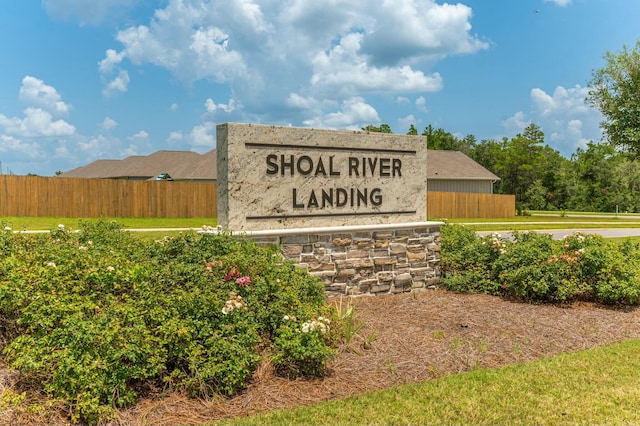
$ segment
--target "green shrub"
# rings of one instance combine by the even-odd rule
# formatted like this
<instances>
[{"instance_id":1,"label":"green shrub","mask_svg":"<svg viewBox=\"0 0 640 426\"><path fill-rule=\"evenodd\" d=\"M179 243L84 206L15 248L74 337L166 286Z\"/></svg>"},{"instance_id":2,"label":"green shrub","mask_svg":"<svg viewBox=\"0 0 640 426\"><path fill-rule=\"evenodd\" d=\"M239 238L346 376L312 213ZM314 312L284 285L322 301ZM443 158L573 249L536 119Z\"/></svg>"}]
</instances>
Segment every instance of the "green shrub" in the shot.
<instances>
[{"instance_id":1,"label":"green shrub","mask_svg":"<svg viewBox=\"0 0 640 426\"><path fill-rule=\"evenodd\" d=\"M613 242L596 235L584 235L577 232L559 241L555 240L548 234L532 232L514 232L512 241L495 234L485 237L478 237L472 229L448 225L442 229L442 250L441 257L444 286L451 291L479 292L512 297L526 301L549 302L569 302L575 300L594 301L609 304L625 304L636 305L640 300L640 252L639 245L628 240L622 243Z\"/></svg>"},{"instance_id":2,"label":"green shrub","mask_svg":"<svg viewBox=\"0 0 640 426\"><path fill-rule=\"evenodd\" d=\"M113 408L132 405L145 387L179 388L192 395L232 394L246 387L264 352L274 359L278 370L288 377L299 375L323 375L328 359L335 354L336 328L327 323L328 332L302 332L303 323L294 331L287 316L295 316L303 322L327 317L323 286L315 279L282 259L276 250L258 247L253 241L234 237L229 234L199 236L192 232L154 242L144 242L123 231L115 222L101 222L81 224L79 232L70 232L62 226L48 234L27 236L6 231L0 234L0 321L7 344L4 350L5 360L19 370L23 381L39 386L52 397L67 402L71 419L94 423L108 419L114 412Z\"/></svg>"}]
</instances>

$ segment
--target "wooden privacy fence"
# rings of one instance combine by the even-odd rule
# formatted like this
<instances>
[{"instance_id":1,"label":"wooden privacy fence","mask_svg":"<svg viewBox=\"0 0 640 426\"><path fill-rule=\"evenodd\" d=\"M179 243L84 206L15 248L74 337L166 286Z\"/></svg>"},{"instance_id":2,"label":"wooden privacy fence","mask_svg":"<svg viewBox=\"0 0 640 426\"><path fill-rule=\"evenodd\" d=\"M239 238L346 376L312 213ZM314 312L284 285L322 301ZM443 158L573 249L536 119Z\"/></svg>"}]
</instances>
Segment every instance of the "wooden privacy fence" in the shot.
<instances>
[{"instance_id":1,"label":"wooden privacy fence","mask_svg":"<svg viewBox=\"0 0 640 426\"><path fill-rule=\"evenodd\" d=\"M470 193L443 192L427 192L427 217L431 219L460 218L501 218L514 217L516 214L515 199L514 195Z\"/></svg>"},{"instance_id":2,"label":"wooden privacy fence","mask_svg":"<svg viewBox=\"0 0 640 426\"><path fill-rule=\"evenodd\" d=\"M0 216L47 217L145 217L180 218L217 217L217 196L215 184L205 183L154 181L140 181L105 179L93 179L0 175ZM515 197L511 195L443 192L428 192L427 197L427 211L425 217L431 219L454 218L494 218L515 216Z\"/></svg>"},{"instance_id":3,"label":"wooden privacy fence","mask_svg":"<svg viewBox=\"0 0 640 426\"><path fill-rule=\"evenodd\" d=\"M90 179L24 176L0 175L0 216L49 217L159 217L166 218L215 217L217 213L217 204L216 185L203 183L156 181L139 181L104 179Z\"/></svg>"}]
</instances>

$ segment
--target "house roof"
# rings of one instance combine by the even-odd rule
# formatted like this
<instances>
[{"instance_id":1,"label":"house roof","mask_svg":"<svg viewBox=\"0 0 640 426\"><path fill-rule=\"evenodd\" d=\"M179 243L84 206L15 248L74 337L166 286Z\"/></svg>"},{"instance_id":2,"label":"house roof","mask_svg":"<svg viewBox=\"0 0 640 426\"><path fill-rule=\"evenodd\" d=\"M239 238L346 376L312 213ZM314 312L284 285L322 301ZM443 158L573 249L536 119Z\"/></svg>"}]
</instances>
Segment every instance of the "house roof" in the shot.
<instances>
[{"instance_id":1,"label":"house roof","mask_svg":"<svg viewBox=\"0 0 640 426\"><path fill-rule=\"evenodd\" d=\"M81 178L120 178L153 179L165 172L175 180L215 180L217 176L216 151L212 150L204 154L188 151L175 151L161 150L146 156L131 156L121 160L97 160L87 165L62 173L60 177Z\"/></svg>"},{"instance_id":2,"label":"house roof","mask_svg":"<svg viewBox=\"0 0 640 426\"><path fill-rule=\"evenodd\" d=\"M440 150L427 150L427 179L466 180L500 180L500 178L463 153L458 151Z\"/></svg>"},{"instance_id":3,"label":"house roof","mask_svg":"<svg viewBox=\"0 0 640 426\"><path fill-rule=\"evenodd\" d=\"M173 151L163 150L155 152L147 156L131 156L121 160L97 160L85 166L62 173L60 177L85 178L122 178L145 179L153 180L161 174L166 172L173 180L217 180L216 149L202 154L190 151ZM427 150L427 157L428 161L427 174L427 179L468 180L499 180L498 177L461 152L440 150Z\"/></svg>"}]
</instances>

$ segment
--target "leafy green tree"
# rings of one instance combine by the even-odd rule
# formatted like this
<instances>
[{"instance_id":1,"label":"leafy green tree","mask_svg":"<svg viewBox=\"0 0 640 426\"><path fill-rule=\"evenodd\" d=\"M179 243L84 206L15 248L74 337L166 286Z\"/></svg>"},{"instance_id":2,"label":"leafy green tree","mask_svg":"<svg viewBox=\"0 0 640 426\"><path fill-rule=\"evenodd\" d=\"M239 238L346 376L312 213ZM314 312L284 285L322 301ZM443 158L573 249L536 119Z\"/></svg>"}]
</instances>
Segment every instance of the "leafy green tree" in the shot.
<instances>
[{"instance_id":1,"label":"leafy green tree","mask_svg":"<svg viewBox=\"0 0 640 426\"><path fill-rule=\"evenodd\" d=\"M629 49L626 45L620 52L607 51L603 57L607 64L602 68L594 70L589 85L589 94L586 101L600 110L604 117L601 126L608 137L609 142L614 146L630 153L635 157L640 156L640 39L634 48Z\"/></svg>"},{"instance_id":2,"label":"leafy green tree","mask_svg":"<svg viewBox=\"0 0 640 426\"><path fill-rule=\"evenodd\" d=\"M362 130L370 132L384 133L388 133L389 134L393 133L390 126L387 124L382 123L380 126L368 125L362 128Z\"/></svg>"},{"instance_id":3,"label":"leafy green tree","mask_svg":"<svg viewBox=\"0 0 640 426\"><path fill-rule=\"evenodd\" d=\"M536 124L530 124L522 133L507 141L503 139L503 147L505 152L500 161L495 165L498 176L502 178L501 187L501 192L515 195L517 205L526 207L525 196L527 189L537 179L544 167L544 159L542 143L544 142L544 134Z\"/></svg>"},{"instance_id":4,"label":"leafy green tree","mask_svg":"<svg viewBox=\"0 0 640 426\"><path fill-rule=\"evenodd\" d=\"M447 150L460 151L468 155L469 155L472 150L475 143L475 138L473 135L469 135L463 139L459 139L454 135L452 133L448 132L441 128L435 129L430 125L428 125L421 134L427 137L427 145L429 149L440 150Z\"/></svg>"},{"instance_id":5,"label":"leafy green tree","mask_svg":"<svg viewBox=\"0 0 640 426\"><path fill-rule=\"evenodd\" d=\"M503 145L499 141L493 140L484 140L477 144L470 156L473 159L481 165L495 174L497 174L496 163L499 162L504 154L503 149Z\"/></svg>"},{"instance_id":6,"label":"leafy green tree","mask_svg":"<svg viewBox=\"0 0 640 426\"><path fill-rule=\"evenodd\" d=\"M614 146L610 144L597 144L589 141L586 149L578 148L572 157L575 173L575 187L570 206L571 210L607 212L615 211L616 199L616 193L623 189L616 182L615 174L623 157L617 153Z\"/></svg>"},{"instance_id":7,"label":"leafy green tree","mask_svg":"<svg viewBox=\"0 0 640 426\"><path fill-rule=\"evenodd\" d=\"M566 209L572 190L573 175L572 170L572 164L570 160L560 154L560 152L546 145L542 148L542 154L544 158L543 162L544 166L540 172L539 176L542 185L546 190L545 198L546 202L544 208L546 210L555 210Z\"/></svg>"},{"instance_id":8,"label":"leafy green tree","mask_svg":"<svg viewBox=\"0 0 640 426\"><path fill-rule=\"evenodd\" d=\"M407 135L418 135L418 132L416 128L413 124L411 124L408 133L407 131Z\"/></svg>"}]
</instances>

